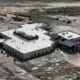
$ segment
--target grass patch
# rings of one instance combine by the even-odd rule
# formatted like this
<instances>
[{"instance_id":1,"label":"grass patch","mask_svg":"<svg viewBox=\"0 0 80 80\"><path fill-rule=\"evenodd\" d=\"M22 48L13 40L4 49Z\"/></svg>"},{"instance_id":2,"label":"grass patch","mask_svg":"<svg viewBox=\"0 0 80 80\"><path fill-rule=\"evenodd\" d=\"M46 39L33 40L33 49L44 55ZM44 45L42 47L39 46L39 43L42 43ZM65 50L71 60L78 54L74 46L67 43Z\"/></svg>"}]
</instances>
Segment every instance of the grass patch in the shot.
<instances>
[{"instance_id":1,"label":"grass patch","mask_svg":"<svg viewBox=\"0 0 80 80\"><path fill-rule=\"evenodd\" d=\"M17 15L26 17L30 16L32 21L35 22L41 23L45 23L49 25L53 20L50 18L44 16L47 15L64 15L75 16L79 16L80 14L80 7L68 7L64 8L57 8L47 9L43 9L43 11L38 10L40 9L35 9L31 10L28 14L27 12L23 13L24 12L20 13L14 13Z\"/></svg>"},{"instance_id":2,"label":"grass patch","mask_svg":"<svg viewBox=\"0 0 80 80\"><path fill-rule=\"evenodd\" d=\"M45 10L44 14L47 15L68 15L73 16L80 15L80 7L68 7L64 8L60 8L50 9Z\"/></svg>"},{"instance_id":3,"label":"grass patch","mask_svg":"<svg viewBox=\"0 0 80 80\"><path fill-rule=\"evenodd\" d=\"M16 15L27 17L28 16L30 16L32 21L35 23L35 22L38 23L44 23L49 25L51 23L52 19L51 18L47 18L42 15L44 14L24 14L20 13Z\"/></svg>"},{"instance_id":4,"label":"grass patch","mask_svg":"<svg viewBox=\"0 0 80 80\"><path fill-rule=\"evenodd\" d=\"M52 19L51 18L47 18L41 15L32 15L32 20L33 22L44 23L49 25L51 23Z\"/></svg>"}]
</instances>

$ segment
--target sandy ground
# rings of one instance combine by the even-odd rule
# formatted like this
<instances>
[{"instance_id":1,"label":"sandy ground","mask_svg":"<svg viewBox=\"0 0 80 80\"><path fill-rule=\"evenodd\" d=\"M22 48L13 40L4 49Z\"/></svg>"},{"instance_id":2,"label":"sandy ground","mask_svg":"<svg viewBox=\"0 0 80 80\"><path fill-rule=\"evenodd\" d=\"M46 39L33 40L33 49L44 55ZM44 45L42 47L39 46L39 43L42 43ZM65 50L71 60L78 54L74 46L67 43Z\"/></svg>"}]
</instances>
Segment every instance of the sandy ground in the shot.
<instances>
[{"instance_id":1,"label":"sandy ground","mask_svg":"<svg viewBox=\"0 0 80 80\"><path fill-rule=\"evenodd\" d=\"M34 59L29 61L23 62L22 63L17 61L15 64L11 65L12 64L13 60L13 58L12 57L8 57L7 59L6 55L0 54L0 65L1 63L0 70L0 78L6 80L12 80L10 77L10 76L12 77L16 77L14 76L10 73L15 71L11 69L15 68L15 65L19 66L26 71L38 78L42 80L80 80L80 67L77 66L80 66L76 64L80 64L79 61L80 61L79 56L76 55L76 56L71 55L71 56L68 55L66 56L61 53L61 51L58 51L54 50L56 51L51 54L41 57ZM28 4L24 3L25 4L14 3L10 4L4 3L4 5L1 4L3 3L0 3L1 5L0 13L1 11L6 12L13 11L11 12L19 11L21 9L25 11L26 8L26 10L30 8L35 8L35 6L37 6L36 8L42 8L42 6L45 7L45 8L49 8L54 7L52 8L58 7L75 6L79 6L80 2L72 3L45 3L45 6L44 5L44 3L40 3L42 2L38 3L30 3L30 7ZM75 17L76 21L77 22L73 22L70 24L65 24L67 23L60 21L62 20L56 21L58 20L53 20L50 26L54 32L56 32L64 30L73 30L80 33L80 17L78 16L79 17ZM6 22L0 22L0 32L3 31L5 31L9 29L18 28L18 26L25 23L26 22L8 22L4 21ZM9 69L9 66L11 70L6 70L7 66ZM72 19L73 19L73 17L69 17ZM68 57L67 59L66 61L66 57ZM65 19L65 17L62 18ZM30 80L30 78L27 79ZM16 80L14 78L13 80ZM12 67L10 66L14 66L13 67ZM10 63L11 61L11 64ZM9 65L6 65L7 64ZM4 75L5 74L7 75Z\"/></svg>"},{"instance_id":2,"label":"sandy ground","mask_svg":"<svg viewBox=\"0 0 80 80\"><path fill-rule=\"evenodd\" d=\"M51 54L38 58L22 63L16 63L20 66L35 76L42 80L78 80L80 79L79 74L80 76L80 62L79 64L80 60L80 56L76 55L69 55L65 53L62 53L59 49L59 51L54 50L56 51ZM76 19L76 22L72 22L71 24L67 24L61 21L59 21L53 20L52 24L50 25L52 28L54 32L56 32L66 30L72 30L80 33L79 30L80 32L80 27L79 27L80 25L79 20L80 22L80 17L75 17L71 18L73 17L71 16L72 17L68 16L70 19ZM65 19L66 16L62 17Z\"/></svg>"},{"instance_id":3,"label":"sandy ground","mask_svg":"<svg viewBox=\"0 0 80 80\"><path fill-rule=\"evenodd\" d=\"M80 70L79 65L76 65L79 64L80 64L79 61L79 59L80 61L79 56L67 55L67 56L62 54L61 51L54 50L56 51L48 55L34 59L33 59L29 61L23 62L19 62L17 61L14 65L13 59L12 57L8 57L7 59L6 55L0 54L0 62L2 66L1 65L1 69L0 71L1 71L6 74L5 80L7 80L12 79L8 77L12 76L10 77L16 77L12 75L9 75L12 73L10 72L15 73L16 67L16 65L20 67L32 75L33 75L41 80L79 80L80 78ZM68 19L76 19L76 22L72 22L71 24L65 24L67 23L60 21L62 20L56 21L58 20L53 20L50 26L51 28L52 26L52 30L55 32L66 30L73 30L80 33L79 30L80 32L80 25L79 21L80 23L80 19L79 15L78 17L66 16L70 18ZM14 21L8 22L4 21L6 22L1 22L0 25L0 31L4 31L9 29L18 28L18 27L20 24L24 24L26 22L16 22ZM62 16L63 19L67 18L66 17L65 15L64 17ZM5 69L8 68L9 70L9 71ZM29 76L28 80L31 78ZM4 76L3 74L3 76L2 79ZM75 64L76 62L77 64ZM15 80L14 78L13 80ZM10 67L12 68L9 68Z\"/></svg>"}]
</instances>

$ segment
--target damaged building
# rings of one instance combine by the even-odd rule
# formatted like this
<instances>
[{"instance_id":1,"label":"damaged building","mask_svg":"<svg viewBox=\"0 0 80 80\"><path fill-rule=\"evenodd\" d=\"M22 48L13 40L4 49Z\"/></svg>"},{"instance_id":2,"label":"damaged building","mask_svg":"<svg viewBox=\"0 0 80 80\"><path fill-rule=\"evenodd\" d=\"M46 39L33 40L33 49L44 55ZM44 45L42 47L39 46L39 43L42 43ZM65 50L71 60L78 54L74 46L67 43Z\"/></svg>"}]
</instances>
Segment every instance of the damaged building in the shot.
<instances>
[{"instance_id":1,"label":"damaged building","mask_svg":"<svg viewBox=\"0 0 80 80\"><path fill-rule=\"evenodd\" d=\"M76 32L70 30L67 30L63 31L55 33L51 33L51 37L53 41L55 41L57 49L58 48L59 48L64 51L70 54L72 54L79 53L80 51L80 34Z\"/></svg>"},{"instance_id":2,"label":"damaged building","mask_svg":"<svg viewBox=\"0 0 80 80\"><path fill-rule=\"evenodd\" d=\"M17 29L14 29L2 32L0 34L1 35L5 37L6 37L6 39L3 43L3 48L7 53L8 54L22 60L30 59L34 57L35 57L49 53L54 50L54 43L51 39L49 35L46 34L49 32L39 27L45 26L41 23L35 23L33 24L29 24L21 25L21 27Z\"/></svg>"}]
</instances>

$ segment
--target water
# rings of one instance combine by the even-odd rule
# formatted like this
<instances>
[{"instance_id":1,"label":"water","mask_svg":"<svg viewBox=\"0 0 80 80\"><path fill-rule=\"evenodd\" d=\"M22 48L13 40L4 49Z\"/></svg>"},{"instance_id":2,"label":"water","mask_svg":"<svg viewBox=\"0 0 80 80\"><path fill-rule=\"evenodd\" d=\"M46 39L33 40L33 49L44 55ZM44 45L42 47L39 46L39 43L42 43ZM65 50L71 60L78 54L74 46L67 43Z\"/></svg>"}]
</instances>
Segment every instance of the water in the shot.
<instances>
[{"instance_id":1,"label":"water","mask_svg":"<svg viewBox=\"0 0 80 80\"><path fill-rule=\"evenodd\" d=\"M63 7L69 7L76 6L80 6L80 2L72 2L74 3L70 2L66 3L67 2L60 2L62 3L58 2L49 2L51 3L46 2L34 1L20 0L0 0L0 7L25 7L29 8L27 7L32 8L50 8Z\"/></svg>"}]
</instances>

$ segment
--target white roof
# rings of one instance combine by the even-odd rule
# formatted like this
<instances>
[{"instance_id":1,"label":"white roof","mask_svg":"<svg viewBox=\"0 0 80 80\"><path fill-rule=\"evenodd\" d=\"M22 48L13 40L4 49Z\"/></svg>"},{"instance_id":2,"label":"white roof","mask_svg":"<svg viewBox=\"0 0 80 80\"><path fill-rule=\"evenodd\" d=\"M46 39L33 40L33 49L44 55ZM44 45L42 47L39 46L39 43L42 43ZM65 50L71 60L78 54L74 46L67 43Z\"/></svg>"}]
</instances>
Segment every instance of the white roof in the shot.
<instances>
[{"instance_id":1,"label":"white roof","mask_svg":"<svg viewBox=\"0 0 80 80\"><path fill-rule=\"evenodd\" d=\"M79 38L80 36L78 33L70 31L71 30L66 30L68 31L63 31L58 33L58 35L64 38L69 40L72 39Z\"/></svg>"},{"instance_id":2,"label":"white roof","mask_svg":"<svg viewBox=\"0 0 80 80\"><path fill-rule=\"evenodd\" d=\"M4 43L11 47L25 54L31 52L42 49L49 47L51 47L51 46L53 42L51 41L49 36L44 34L48 32L39 28L36 30L35 27L28 27L30 26L27 27L20 28L17 30L22 30L25 32L29 31L27 32L32 31L33 34L33 32L39 36L39 39L30 41L24 40L19 38L13 34L13 31L15 30L4 31L6 32L0 32L3 34L11 38L13 38L8 40Z\"/></svg>"},{"instance_id":3,"label":"white roof","mask_svg":"<svg viewBox=\"0 0 80 80\"><path fill-rule=\"evenodd\" d=\"M46 24L42 23L35 23L31 24L25 24L20 26L23 27L37 27L37 28L42 26L46 26Z\"/></svg>"}]
</instances>

